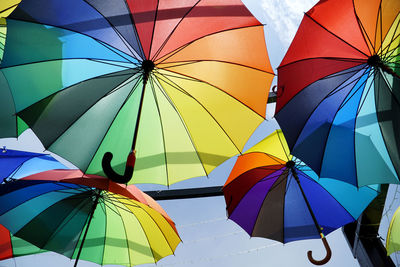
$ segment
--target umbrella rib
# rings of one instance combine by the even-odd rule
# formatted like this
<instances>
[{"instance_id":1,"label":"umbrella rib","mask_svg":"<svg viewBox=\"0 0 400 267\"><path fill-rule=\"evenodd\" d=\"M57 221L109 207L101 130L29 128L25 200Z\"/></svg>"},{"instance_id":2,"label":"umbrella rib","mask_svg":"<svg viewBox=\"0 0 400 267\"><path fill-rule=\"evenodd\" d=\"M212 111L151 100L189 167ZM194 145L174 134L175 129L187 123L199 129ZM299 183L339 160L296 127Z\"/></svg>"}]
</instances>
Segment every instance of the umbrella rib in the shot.
<instances>
[{"instance_id":1,"label":"umbrella rib","mask_svg":"<svg viewBox=\"0 0 400 267\"><path fill-rule=\"evenodd\" d=\"M236 179L241 176L246 174L251 173L251 171L256 169L273 170L273 172L272 172L265 177L261 179L258 180L254 185L258 183L259 183L274 179L275 178L280 176L283 172L281 174L277 174L275 173L283 169L285 166L281 164L278 165L275 165L267 166L257 167L253 169L248 170L238 176L232 181L228 184L224 186L223 185L223 190L229 189ZM253 186L247 190L243 195L244 196L251 190ZM273 166L282 166L278 169L276 168L272 168L272 167ZM275 186L275 182L273 186L272 184L270 191ZM236 206L240 203L243 198L241 198L241 199L237 205ZM267 168L270 167L271 167L271 168Z\"/></svg>"},{"instance_id":2,"label":"umbrella rib","mask_svg":"<svg viewBox=\"0 0 400 267\"><path fill-rule=\"evenodd\" d=\"M105 132L104 135L99 143L99 144L93 154L89 162L91 163L98 151L106 136L108 132L112 126L118 114L122 109L135 90L136 90L140 82L141 80L142 82L142 77L140 74L139 76L136 80L136 81L131 90L131 91L126 98L117 112L110 124L108 128ZM90 163L87 167L86 165L85 171L85 173L90 165ZM121 84L121 85L126 82L126 84L130 83L125 81ZM118 86L114 88L117 88L121 86ZM138 127L138 125L134 126L137 127ZM65 133L66 131L62 132Z\"/></svg>"},{"instance_id":3,"label":"umbrella rib","mask_svg":"<svg viewBox=\"0 0 400 267\"><path fill-rule=\"evenodd\" d=\"M101 63L106 65L115 66L119 67L124 68L127 70L133 70L140 69L140 64L136 63L130 63L132 64L136 67L135 68L129 67L126 66L121 64L122 65L116 63L126 63L125 62L119 61L113 61L101 59L88 58L84 58L84 59L98 63ZM117 62L115 63L113 62Z\"/></svg>"},{"instance_id":4,"label":"umbrella rib","mask_svg":"<svg viewBox=\"0 0 400 267\"><path fill-rule=\"evenodd\" d=\"M46 245L52 238L53 238L60 229L59 229L61 225L66 224L70 221L71 221L74 215L73 216L69 216L71 217L66 221L64 220L61 222L60 223L56 229L48 239L43 247L44 249ZM88 203L86 203L83 201L79 203L77 208L74 208L74 214L76 214ZM66 217L67 217L73 213L68 213ZM79 242L79 241L75 244L75 249ZM89 199L83 197L82 198L82 199L87 200ZM76 249L72 250L75 251L75 250ZM86 220L87 222L87 219Z\"/></svg>"},{"instance_id":5,"label":"umbrella rib","mask_svg":"<svg viewBox=\"0 0 400 267\"><path fill-rule=\"evenodd\" d=\"M153 43L155 30L156 26L158 13L159 5L159 0L157 0L157 6L155 10L155 14L154 21L153 25L151 38L150 41L149 52L148 50L149 57L151 56L151 52Z\"/></svg>"},{"instance_id":6,"label":"umbrella rib","mask_svg":"<svg viewBox=\"0 0 400 267\"><path fill-rule=\"evenodd\" d=\"M113 202L109 202L115 207L115 211L114 212L119 216L120 216L124 231L123 231L125 236L126 246L129 257L130 266L131 265L133 266L130 253L129 252L130 249L128 236L126 228L125 222L122 218L122 216L119 210L119 207L114 204L116 203ZM124 205L123 203L118 200L115 201L117 201L123 205ZM132 211L131 214L133 214ZM135 214L134 216L136 217Z\"/></svg>"},{"instance_id":7,"label":"umbrella rib","mask_svg":"<svg viewBox=\"0 0 400 267\"><path fill-rule=\"evenodd\" d=\"M383 14L382 11L382 1L380 1L378 12L378 18L380 23L378 24L377 23L377 28L378 26L379 24L380 29L379 35L380 39L380 44L384 43L383 42L382 36L383 32L383 25L382 18ZM383 51L381 49L381 55L379 56L382 56ZM378 36L375 36L375 44L376 42L376 37Z\"/></svg>"},{"instance_id":8,"label":"umbrella rib","mask_svg":"<svg viewBox=\"0 0 400 267\"><path fill-rule=\"evenodd\" d=\"M334 57L308 57L310 58L305 58L290 62L284 65L281 65L277 68L278 70L296 63L303 62L311 60L316 60L320 59L327 60L331 60L345 62L352 62L361 64L365 64L367 63L367 59L348 58Z\"/></svg>"},{"instance_id":9,"label":"umbrella rib","mask_svg":"<svg viewBox=\"0 0 400 267\"><path fill-rule=\"evenodd\" d=\"M162 76L168 80L169 81L164 81L176 89L180 91L186 92L186 94L190 97L202 107L204 111L206 111L210 116L213 120L225 134L240 154L241 152L239 148L238 148L231 138L212 114L206 109L204 105L197 100L197 99L192 96L186 91L181 87L175 83L167 77L164 75L160 75Z\"/></svg>"},{"instance_id":10,"label":"umbrella rib","mask_svg":"<svg viewBox=\"0 0 400 267\"><path fill-rule=\"evenodd\" d=\"M382 55L386 56L381 58L388 60L388 59L392 59L395 58L399 55L394 55L393 57L393 53L397 50L398 50L399 46L395 47L391 50L389 50L390 46L395 40L396 39L400 38L400 34L396 36L395 35L398 29L400 24L400 20L399 19L394 30L392 31L394 32L391 38L391 39L385 47L381 47ZM385 36L385 40L387 37L388 36ZM387 51L385 54L384 51ZM388 31L387 35L389 33Z\"/></svg>"},{"instance_id":11,"label":"umbrella rib","mask_svg":"<svg viewBox=\"0 0 400 267\"><path fill-rule=\"evenodd\" d=\"M164 154L165 166L165 167L167 182L168 188L169 186L169 175L168 170L167 157L166 142L164 136L164 129L163 125L162 118L158 101L155 91L155 87L154 83L155 83L153 79L151 77L150 82L151 89L154 98L161 127L161 134L163 142L163 148L165 152ZM161 89L160 91L162 91Z\"/></svg>"},{"instance_id":12,"label":"umbrella rib","mask_svg":"<svg viewBox=\"0 0 400 267\"><path fill-rule=\"evenodd\" d=\"M187 61L173 61L163 64L172 64L176 63L178 64L169 67L161 68L162 69L168 70L170 68L180 67L182 66L194 64L204 62L214 62L228 64L246 68L249 69L259 71L265 73L271 74L271 75L275 76L275 73L264 70L247 65L242 64L234 62L227 61L214 59L209 59L211 60L205 59L203 60L201 59L197 60ZM160 65L159 63L158 66Z\"/></svg>"},{"instance_id":13,"label":"umbrella rib","mask_svg":"<svg viewBox=\"0 0 400 267\"><path fill-rule=\"evenodd\" d=\"M10 92L12 97L11 98L13 104L14 110L15 112L16 110L16 104L14 96L12 93L12 91L10 89L11 87L9 82L8 79L7 79L3 76L6 79L4 79L7 84L8 89L9 87L9 92ZM15 136L18 137L19 128L18 121L18 116L15 115L14 122L15 120ZM2 72L2 69L0 65L0 72ZM3 72L2 75L4 75ZM0 62L1 64L1 59Z\"/></svg>"},{"instance_id":14,"label":"umbrella rib","mask_svg":"<svg viewBox=\"0 0 400 267\"><path fill-rule=\"evenodd\" d=\"M103 244L103 249L101 257L102 262L104 262L105 254L106 238L107 228L108 224L106 216L107 215L106 210L106 205L104 197L106 191L102 191L101 194L102 194L102 198L99 199L101 199L104 206L100 204L100 206L98 203L98 207L99 205L103 211L105 216L104 217L104 223L105 227L104 228L104 232L103 237L104 235Z\"/></svg>"},{"instance_id":15,"label":"umbrella rib","mask_svg":"<svg viewBox=\"0 0 400 267\"><path fill-rule=\"evenodd\" d=\"M184 49L188 46L197 41L207 37L210 36L226 32L231 31L248 28L257 27L263 27L262 23L257 25L243 26L239 27L231 28L215 32L210 33L202 36L187 43L182 45L182 46L177 48L161 58L161 61L157 62L157 64L161 64L163 63L171 57L178 53Z\"/></svg>"},{"instance_id":16,"label":"umbrella rib","mask_svg":"<svg viewBox=\"0 0 400 267\"><path fill-rule=\"evenodd\" d=\"M286 161L289 161L290 153L286 153L289 152L284 149L285 148L284 143L286 143L285 139L283 138L285 137L281 137L281 134L280 136L278 131L276 131L278 136L279 143L280 143L282 148L284 152L286 157Z\"/></svg>"},{"instance_id":17,"label":"umbrella rib","mask_svg":"<svg viewBox=\"0 0 400 267\"><path fill-rule=\"evenodd\" d=\"M319 102L320 103L321 103L326 99L331 96L332 92L334 92L339 91L336 89L342 90L346 86L342 86L352 78L350 76L349 78L345 80L340 84L336 87L332 89L330 93ZM326 144L329 138L329 136L328 134L324 142L325 145L323 147L324 150L322 154L323 155L325 154ZM306 121L312 116L319 105L317 105L312 112L311 112ZM303 131L302 129L297 136L296 139L297 140ZM338 109L335 113L333 117L333 120L336 116L336 115L340 109ZM329 125L329 131L328 131L329 133L332 127L332 124ZM348 94L350 94L351 90L350 91ZM343 98L346 99L347 97Z\"/></svg>"},{"instance_id":18,"label":"umbrella rib","mask_svg":"<svg viewBox=\"0 0 400 267\"><path fill-rule=\"evenodd\" d=\"M381 75L383 78L385 82L389 89L391 95L392 95L391 99L395 101L398 104L396 105L400 105L399 100L398 101L397 97L393 97L394 93L390 90L389 82L387 81L386 76L380 73L375 74L377 75ZM383 134L381 124L378 122L379 129L381 137L385 135ZM384 138L383 137L383 142L387 152L388 151L388 145ZM389 156L391 160L391 162L394 162L393 155L392 157L391 153L388 153ZM397 169L398 168L394 168L394 169L396 173L398 177L399 175L399 173ZM379 93L377 97L379 98ZM378 101L379 100L375 101L378 102ZM371 86L372 88L372 85Z\"/></svg>"},{"instance_id":19,"label":"umbrella rib","mask_svg":"<svg viewBox=\"0 0 400 267\"><path fill-rule=\"evenodd\" d=\"M200 156L190 133L182 117L174 104L172 100L169 96L163 89L160 85L158 88L163 95L176 113L184 128L187 134L195 152L201 164L200 164L202 169L203 169L205 176L209 177L208 176L207 172L204 166ZM187 95L191 97L188 93L181 88L175 88L178 90ZM174 87L176 87L175 86L169 83L169 78L168 81L163 81L170 85ZM162 74L157 72L159 76L166 76ZM156 75L156 79L159 80L157 79L163 80L158 77L158 79Z\"/></svg>"},{"instance_id":20,"label":"umbrella rib","mask_svg":"<svg viewBox=\"0 0 400 267\"><path fill-rule=\"evenodd\" d=\"M359 86L357 90L356 91L352 93L354 86L353 86L351 90L349 92L344 99L344 100L340 105L338 109L336 110L332 120L332 122L334 121L338 113L345 104L346 103L349 101L362 86ZM324 155L327 147L326 144L328 142L329 136L330 135L328 134L325 141L325 145L323 147L323 151L322 155ZM333 126L333 122L329 126L329 130L328 132L329 134L331 130ZM355 186L358 187L358 179L355 179ZM364 73L363 76L368 71L368 67L364 69ZM356 154L354 150L354 155ZM347 101L345 100L348 99ZM354 137L355 139L355 134ZM369 73L368 75L370 75Z\"/></svg>"},{"instance_id":21,"label":"umbrella rib","mask_svg":"<svg viewBox=\"0 0 400 267\"><path fill-rule=\"evenodd\" d=\"M115 210L114 211L110 205L111 204L116 207L117 206L116 203L114 202L117 202L123 206L118 206L121 210L132 213L127 207L138 207L138 205L133 202L131 203L123 203L119 200L123 200L136 201L129 198L120 195L120 197L115 197L115 194L112 195L107 192L106 196L103 199L105 206L109 207L111 211L117 214Z\"/></svg>"},{"instance_id":22,"label":"umbrella rib","mask_svg":"<svg viewBox=\"0 0 400 267\"><path fill-rule=\"evenodd\" d=\"M130 10L129 6L126 0L124 0L125 8L126 6L129 15L130 21L131 19L131 24L134 30L135 39L136 39L138 46L139 44L139 49L142 50L138 52L141 53L145 60L144 50L143 52L143 46L142 48L141 43L136 26L136 24L134 20L133 15Z\"/></svg>"},{"instance_id":23,"label":"umbrella rib","mask_svg":"<svg viewBox=\"0 0 400 267\"><path fill-rule=\"evenodd\" d=\"M367 98L367 96L371 90L373 83L370 83L369 87L367 88L366 89L367 82L370 77L374 76L374 80L377 74L375 71L371 70L368 74L368 78L364 81L354 93L353 96L358 90L362 90L363 91L363 95L365 95L365 97L363 99L361 95L360 101L361 100L359 103L356 114L356 118L357 118Z\"/></svg>"},{"instance_id":24,"label":"umbrella rib","mask_svg":"<svg viewBox=\"0 0 400 267\"><path fill-rule=\"evenodd\" d=\"M57 227L55 231L50 235L44 244L41 248L42 249L44 249L46 245L49 241L53 237L55 236L59 229L62 224L65 224L65 218L69 216L72 213L68 213L70 214L67 214ZM74 208L75 214L87 204L83 201L79 203L77 209ZM40 215L42 213L39 213L28 221L25 225L29 224L32 221ZM56 202L46 208L46 210L51 207L59 203L57 202ZM72 219L72 215L67 221L67 222L71 220ZM17 235L19 231L18 230L15 234L17 237ZM86 200L87 198L82 197L82 199L84 199ZM61 200L62 201L66 199Z\"/></svg>"},{"instance_id":25,"label":"umbrella rib","mask_svg":"<svg viewBox=\"0 0 400 267\"><path fill-rule=\"evenodd\" d=\"M5 67L1 67L1 69L10 69L19 67L24 66L29 66L31 65L45 63L62 61L79 60L85 60L92 61L109 65L121 67L127 69L134 69L132 68L126 67L125 65L121 65L117 64L116 63L121 62L122 63L129 63L133 64L137 67L137 64L132 62L128 62L118 61L99 59L89 58L81 58L78 57L74 58L59 58L55 59L39 60L39 61L23 63L15 65ZM115 73L120 71L114 71L116 72L112 72L109 74ZM115 62L115 63L114 65L110 63ZM102 74L105 75L109 75L107 74Z\"/></svg>"},{"instance_id":26,"label":"umbrella rib","mask_svg":"<svg viewBox=\"0 0 400 267\"><path fill-rule=\"evenodd\" d=\"M364 69L364 72L362 76L368 73L368 78L360 84L356 90L350 90L349 94L346 97L342 103L340 104L339 109L340 109L345 106L358 91L363 90L364 86L365 86L368 79L372 75L373 71L371 70L368 67ZM357 85L357 81L353 81L355 84L352 89ZM358 113L360 109L358 109L357 113L358 115Z\"/></svg>"},{"instance_id":27,"label":"umbrella rib","mask_svg":"<svg viewBox=\"0 0 400 267\"><path fill-rule=\"evenodd\" d=\"M347 45L360 53L364 55L365 55L368 59L369 55L364 53L364 52L360 50L356 47L346 41L328 29L318 22L312 17L309 14L305 13L305 17L306 16L319 26L324 29L324 30L332 35L343 42L343 43L347 44Z\"/></svg>"},{"instance_id":28,"label":"umbrella rib","mask_svg":"<svg viewBox=\"0 0 400 267\"><path fill-rule=\"evenodd\" d=\"M144 235L146 236L146 240L148 244L153 257L154 260L155 258L155 257L152 247L150 246L150 242L148 237L145 231L143 230ZM140 221L132 211L129 211L130 213L134 215L137 220L137 221L140 225L142 229L144 229L143 226L142 222ZM147 212L147 211L138 205L139 206L132 206L138 208L142 210L151 218L152 218Z\"/></svg>"},{"instance_id":29,"label":"umbrella rib","mask_svg":"<svg viewBox=\"0 0 400 267\"><path fill-rule=\"evenodd\" d=\"M109 17L104 16L99 10L86 0L83 1L94 9L92 10L96 10L98 14L100 14L108 23L113 30L119 37L126 47L132 54L135 59L139 60L141 59L136 57L136 53L140 53L138 51L134 51L136 50L132 47L131 46L123 36L119 30L114 26L108 18Z\"/></svg>"},{"instance_id":30,"label":"umbrella rib","mask_svg":"<svg viewBox=\"0 0 400 267\"><path fill-rule=\"evenodd\" d=\"M150 59L154 61L158 56L161 51L165 46L178 27L180 24L184 19L198 4L201 0L198 0L181 18L175 26L170 33L165 39L159 48L155 53L153 57ZM157 5L157 10L158 8L158 3ZM154 32L153 33L154 35Z\"/></svg>"},{"instance_id":31,"label":"umbrella rib","mask_svg":"<svg viewBox=\"0 0 400 267\"><path fill-rule=\"evenodd\" d=\"M112 90L108 92L99 99L100 100L113 93L121 87L130 82L127 81L132 77L130 77L120 83L119 85L115 86ZM75 120L69 126L65 128L65 130L60 133L55 140L56 140L68 130L76 121L80 119L85 112L94 106L99 101L97 101L94 103L85 111ZM68 89L72 87L73 85L70 86L65 88L59 91L53 93L46 97L45 98L58 94L58 93ZM31 105L18 112L17 111L17 115L25 110L30 107L34 105L35 103ZM48 149L54 142L54 141L46 147L44 148ZM106 133L108 131L107 129ZM98 76L101 77L103 76ZM126 101L125 99L125 101L124 104Z\"/></svg>"},{"instance_id":32,"label":"umbrella rib","mask_svg":"<svg viewBox=\"0 0 400 267\"><path fill-rule=\"evenodd\" d=\"M286 180L283 176L287 174L287 168L279 175L275 175L278 177L277 179L271 187L268 192L271 192L271 190L272 190L282 183L286 181L285 180L287 181L287 177ZM267 198L265 197L262 202L257 212L255 213L258 214L259 214ZM252 232L251 236L253 236L254 228L258 220L258 215L254 223ZM268 195L268 193L267 193L266 197ZM285 168L284 166L282 169ZM280 178L283 177L282 179ZM285 196L286 192L284 195ZM283 240L282 241L283 243Z\"/></svg>"},{"instance_id":33,"label":"umbrella rib","mask_svg":"<svg viewBox=\"0 0 400 267\"><path fill-rule=\"evenodd\" d=\"M357 218L354 218L352 214L343 206L341 202L336 199L328 190L318 182L313 179L304 173L300 170L299 170L301 173L303 178L307 179L312 182L317 184L328 194L348 213L354 220L357 220ZM357 192L359 192L360 188L356 187ZM377 191L373 189L371 187L370 189L375 191ZM330 178L326 178L324 179L328 179ZM321 179L320 177L319 179ZM341 180L340 182L342 182ZM345 183L344 181L343 183Z\"/></svg>"},{"instance_id":34,"label":"umbrella rib","mask_svg":"<svg viewBox=\"0 0 400 267\"><path fill-rule=\"evenodd\" d=\"M359 26L362 33L363 33L362 36L365 42L366 43L370 45L373 49L375 54L375 45L371 39L370 36L368 36L364 27L361 21L356 12L354 2L353 4L353 11L357 21L358 25ZM376 36L374 36L374 39L376 39ZM375 19L378 20L378 17ZM376 25L378 24L376 21Z\"/></svg>"},{"instance_id":35,"label":"umbrella rib","mask_svg":"<svg viewBox=\"0 0 400 267\"><path fill-rule=\"evenodd\" d=\"M266 118L256 112L246 104L241 101L235 97L218 87L205 81L199 79L191 76L185 75L183 75L181 76L186 78L184 79L190 78L194 80L192 81L198 81L196 82L207 84L214 88L218 90L222 93L228 96L237 101L245 107L247 108L263 119L265 119ZM180 91L183 92L192 98L194 99L196 98L192 97L188 92L186 92L182 87ZM161 75L166 78L170 75L167 74L164 74L158 73ZM174 71L168 70L168 71L179 75L180 73ZM178 78L180 77L172 76L171 76L170 77L174 77Z\"/></svg>"},{"instance_id":36,"label":"umbrella rib","mask_svg":"<svg viewBox=\"0 0 400 267\"><path fill-rule=\"evenodd\" d=\"M80 32L70 29L64 27L59 25L59 26L54 25L50 24L44 24L37 22L19 18L18 20L9 18L8 20L20 21L23 22L35 24L36 24L40 26L46 25L44 26L49 26L72 32L81 35L83 35L99 43L99 44L103 44L104 47L104 42L96 38L81 32ZM126 53L117 48L110 45L110 47L111 47L116 50L123 54L127 54ZM111 51L115 53L116 52L112 50L109 51ZM119 54L116 53L118 56ZM135 55L134 58L136 59ZM129 62L131 62L130 59ZM129 50L129 47L128 48Z\"/></svg>"},{"instance_id":37,"label":"umbrella rib","mask_svg":"<svg viewBox=\"0 0 400 267\"><path fill-rule=\"evenodd\" d=\"M0 10L0 13L2 13L11 9L13 9L13 8L18 6L18 4L14 4L14 5L8 7L4 9Z\"/></svg>"},{"instance_id":38,"label":"umbrella rib","mask_svg":"<svg viewBox=\"0 0 400 267\"><path fill-rule=\"evenodd\" d=\"M175 255L174 251L169 240L166 236L164 232L161 228L158 223L155 219L147 210L147 208L155 211L157 215L161 217L162 220L166 221L167 224L170 229L171 230L175 233L176 233L179 238L180 242L181 240L179 234L173 230L166 218L160 213L149 206L145 205L144 208L143 208L139 206L151 219L155 225L156 225L164 239L170 249L170 252L174 255Z\"/></svg>"},{"instance_id":39,"label":"umbrella rib","mask_svg":"<svg viewBox=\"0 0 400 267\"><path fill-rule=\"evenodd\" d=\"M356 70L347 70L335 73L324 77L320 79L323 80L331 78L339 77L343 75L352 74L356 74L356 73L361 71L361 69L366 69L368 68L367 64L358 65L361 67L363 65L366 65L361 68ZM337 92L334 92L329 95L332 95L336 93Z\"/></svg>"},{"instance_id":40,"label":"umbrella rib","mask_svg":"<svg viewBox=\"0 0 400 267\"><path fill-rule=\"evenodd\" d=\"M382 74L384 73L378 72L376 73L379 74L380 74L385 82L385 83L389 89L390 93L392 96L391 100L395 101L396 102L398 106L400 106L400 102L398 101L400 101L393 92L393 87L392 89L391 86L391 84L387 79L385 75ZM390 90L391 88L392 90Z\"/></svg>"}]
</instances>

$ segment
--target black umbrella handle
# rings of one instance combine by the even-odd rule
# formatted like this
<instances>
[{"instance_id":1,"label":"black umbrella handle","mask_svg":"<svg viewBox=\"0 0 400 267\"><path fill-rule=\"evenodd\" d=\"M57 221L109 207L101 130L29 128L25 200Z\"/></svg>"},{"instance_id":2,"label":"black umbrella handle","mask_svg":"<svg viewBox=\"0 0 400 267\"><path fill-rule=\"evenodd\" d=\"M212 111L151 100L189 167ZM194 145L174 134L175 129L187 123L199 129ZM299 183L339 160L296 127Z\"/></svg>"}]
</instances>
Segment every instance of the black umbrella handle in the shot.
<instances>
[{"instance_id":1,"label":"black umbrella handle","mask_svg":"<svg viewBox=\"0 0 400 267\"><path fill-rule=\"evenodd\" d=\"M307 198L302 187L298 176L295 167L295 162L293 161L287 161L286 166L291 170L292 174L298 185L303 197L311 216L314 222L316 229L320 235L322 241L325 247L327 253L324 259L320 260L315 260L312 256L312 251L308 251L307 255L310 262L316 265L323 265L327 263L330 259L332 253L329 245L315 216L313 211Z\"/></svg>"},{"instance_id":2,"label":"black umbrella handle","mask_svg":"<svg viewBox=\"0 0 400 267\"><path fill-rule=\"evenodd\" d=\"M327 263L330 259L332 255L332 252L328 243L325 237L326 236L321 235L321 239L323 243L326 250L326 256L321 260L315 260L312 255L312 251L308 251L307 254L309 260L312 264L317 265L323 265Z\"/></svg>"},{"instance_id":3,"label":"black umbrella handle","mask_svg":"<svg viewBox=\"0 0 400 267\"><path fill-rule=\"evenodd\" d=\"M114 171L111 165L111 161L114 155L110 152L106 152L103 157L102 161L102 165L103 171L108 178L114 182L122 184L127 184L130 180L132 178L135 161L136 160L135 153L133 150L128 156L124 173L125 174L121 175Z\"/></svg>"}]
</instances>

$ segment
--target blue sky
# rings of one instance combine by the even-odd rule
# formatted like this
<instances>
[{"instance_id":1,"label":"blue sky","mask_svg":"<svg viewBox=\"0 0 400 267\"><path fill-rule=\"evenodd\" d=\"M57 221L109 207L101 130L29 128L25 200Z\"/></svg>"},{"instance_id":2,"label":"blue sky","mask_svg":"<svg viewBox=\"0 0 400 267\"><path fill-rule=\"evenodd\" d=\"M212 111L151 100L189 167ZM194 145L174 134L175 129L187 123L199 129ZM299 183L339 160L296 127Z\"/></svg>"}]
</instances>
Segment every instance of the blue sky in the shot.
<instances>
[{"instance_id":1,"label":"blue sky","mask_svg":"<svg viewBox=\"0 0 400 267\"><path fill-rule=\"evenodd\" d=\"M195 199L160 201L161 205L174 220L183 241L178 247L174 256L169 256L163 259L156 265L142 265L146 267L159 266L223 267L227 266L231 267L286 266L313 266L307 259L306 254L309 249L313 250L315 258L321 258L324 254L324 249L320 240L309 240L284 244L261 238L251 238L234 223L226 218L224 197L210 197ZM312 7L317 1L313 0L246 0L244 2L258 19L265 24L266 41L273 69L277 68L295 33L305 11ZM73 261L65 257L52 253L43 254L21 257L0 262L0 266L14 267L41 266L72 266ZM332 260L325 266L359 266L357 262L352 256L340 229L327 236L333 252ZM172 186L171 188L223 185L233 161L229 161L214 171L209 178L196 178ZM6 145L10 148L33 150L42 150L40 145L29 133L23 135L18 142L14 140L8 140L0 145ZM249 146L277 128L276 122L272 121L262 125L248 145ZM164 188L150 185L140 187L145 190L163 189ZM77 266L97 266L99 265L82 261ZM272 116L274 108L272 104L268 109L268 114Z\"/></svg>"}]
</instances>

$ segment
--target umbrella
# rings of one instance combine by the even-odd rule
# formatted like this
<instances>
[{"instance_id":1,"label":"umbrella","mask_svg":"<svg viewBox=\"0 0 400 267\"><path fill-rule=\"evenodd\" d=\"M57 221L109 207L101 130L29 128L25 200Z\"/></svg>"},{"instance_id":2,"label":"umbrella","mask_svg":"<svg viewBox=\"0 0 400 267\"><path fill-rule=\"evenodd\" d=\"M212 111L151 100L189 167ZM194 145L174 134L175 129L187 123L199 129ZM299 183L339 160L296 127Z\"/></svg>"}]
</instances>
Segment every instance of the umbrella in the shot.
<instances>
[{"instance_id":1,"label":"umbrella","mask_svg":"<svg viewBox=\"0 0 400 267\"><path fill-rule=\"evenodd\" d=\"M156 262L162 258L173 253L180 241L177 231L173 222L157 203L133 185L128 186L117 184L104 177L98 176L85 176L78 170L51 170L16 180L8 184L0 185L0 222L15 236L25 240L43 249L56 252L76 260L75 265L82 259L103 265L114 264L129 266Z\"/></svg>"},{"instance_id":2,"label":"umbrella","mask_svg":"<svg viewBox=\"0 0 400 267\"><path fill-rule=\"evenodd\" d=\"M36 173L52 169L66 169L68 168L48 154L38 153L8 149L7 150L4 146L0 153L0 184L7 178L17 179L26 176Z\"/></svg>"},{"instance_id":3,"label":"umbrella","mask_svg":"<svg viewBox=\"0 0 400 267\"><path fill-rule=\"evenodd\" d=\"M301 159L321 177L338 179L360 187L364 185L383 183L398 183L400 168L400 119L400 76L400 29L399 22L400 2L396 0L378 0L364 1L342 0L321 1L306 13L290 46L278 69L277 103L275 116L283 131L293 155Z\"/></svg>"},{"instance_id":4,"label":"umbrella","mask_svg":"<svg viewBox=\"0 0 400 267\"><path fill-rule=\"evenodd\" d=\"M277 130L263 140L239 156L223 188L229 219L233 220L251 236L264 237L284 243L306 239L321 238L327 251L326 257L322 260L314 260L311 251L308 251L308 257L311 262L318 265L326 263L331 258L331 251L327 242L325 236L336 229L357 219L370 202L377 196L379 191L377 186L367 186L359 189L347 183L331 179L320 179L313 171L297 158L291 156L286 142L281 131Z\"/></svg>"},{"instance_id":5,"label":"umbrella","mask_svg":"<svg viewBox=\"0 0 400 267\"><path fill-rule=\"evenodd\" d=\"M143 1L136 0L86 1L26 0L21 3L8 19L8 32L4 58L0 67L15 101L15 113L27 123L42 142L45 148L68 160L87 174L106 174L118 182L125 183L131 178L134 161L134 173L131 183L155 183L168 185L192 177L204 176L221 163L241 151L247 139L264 119L268 90L274 74L269 62L264 38L263 27L239 0Z\"/></svg>"},{"instance_id":6,"label":"umbrella","mask_svg":"<svg viewBox=\"0 0 400 267\"><path fill-rule=\"evenodd\" d=\"M40 253L44 251L37 247L19 238L13 236L4 226L0 225L0 261L3 260L14 257L35 254Z\"/></svg>"},{"instance_id":7,"label":"umbrella","mask_svg":"<svg viewBox=\"0 0 400 267\"><path fill-rule=\"evenodd\" d=\"M400 206L395 212L390 222L389 228L387 234L386 241L386 245L387 255L389 255L395 252L400 250L400 219L399 221Z\"/></svg>"}]
</instances>

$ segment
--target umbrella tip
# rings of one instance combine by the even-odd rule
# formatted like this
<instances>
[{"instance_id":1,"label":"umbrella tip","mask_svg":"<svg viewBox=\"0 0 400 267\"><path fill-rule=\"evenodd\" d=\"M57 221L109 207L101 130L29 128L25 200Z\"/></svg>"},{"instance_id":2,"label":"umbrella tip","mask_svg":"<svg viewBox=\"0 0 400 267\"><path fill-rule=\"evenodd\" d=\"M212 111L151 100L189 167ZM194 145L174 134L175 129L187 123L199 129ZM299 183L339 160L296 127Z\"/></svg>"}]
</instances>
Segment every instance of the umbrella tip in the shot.
<instances>
[{"instance_id":1,"label":"umbrella tip","mask_svg":"<svg viewBox=\"0 0 400 267\"><path fill-rule=\"evenodd\" d=\"M295 166L295 162L291 160L286 162L286 167L289 168L293 168Z\"/></svg>"},{"instance_id":2,"label":"umbrella tip","mask_svg":"<svg viewBox=\"0 0 400 267\"><path fill-rule=\"evenodd\" d=\"M146 75L148 75L155 67L155 65L153 61L147 59L142 61L142 68Z\"/></svg>"},{"instance_id":3,"label":"umbrella tip","mask_svg":"<svg viewBox=\"0 0 400 267\"><path fill-rule=\"evenodd\" d=\"M367 61L367 63L369 66L378 67L382 65L382 62L380 57L378 57L380 56L376 54L371 56L370 56Z\"/></svg>"}]
</instances>

